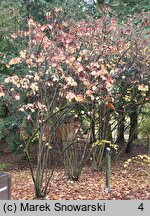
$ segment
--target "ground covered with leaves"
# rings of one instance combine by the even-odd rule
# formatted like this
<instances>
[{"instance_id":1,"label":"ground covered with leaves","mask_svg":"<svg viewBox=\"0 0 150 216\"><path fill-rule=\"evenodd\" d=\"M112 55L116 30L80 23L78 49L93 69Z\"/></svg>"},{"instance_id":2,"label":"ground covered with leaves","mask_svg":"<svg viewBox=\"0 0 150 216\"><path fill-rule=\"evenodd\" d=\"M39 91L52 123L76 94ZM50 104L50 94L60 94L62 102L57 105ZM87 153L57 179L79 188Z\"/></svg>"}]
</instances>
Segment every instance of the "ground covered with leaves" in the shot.
<instances>
[{"instance_id":1,"label":"ground covered with leaves","mask_svg":"<svg viewBox=\"0 0 150 216\"><path fill-rule=\"evenodd\" d=\"M131 163L128 170L124 168L124 162L128 159L129 155L120 158L116 161L112 161L111 166L111 191L108 195L105 191L105 177L106 175L105 168L99 172L94 172L90 166L85 167L78 182L73 182L68 180L63 168L58 168L55 170L53 178L50 184L50 191L46 198L52 200L103 200L118 200L123 199L127 200L134 199L150 199L150 168L148 164L140 163ZM34 188L29 170L27 166L27 162L22 159L22 155L2 154L1 152L0 160L1 168L1 172L7 172L11 173L12 181L12 199L19 200L28 200L33 199L34 195Z\"/></svg>"}]
</instances>

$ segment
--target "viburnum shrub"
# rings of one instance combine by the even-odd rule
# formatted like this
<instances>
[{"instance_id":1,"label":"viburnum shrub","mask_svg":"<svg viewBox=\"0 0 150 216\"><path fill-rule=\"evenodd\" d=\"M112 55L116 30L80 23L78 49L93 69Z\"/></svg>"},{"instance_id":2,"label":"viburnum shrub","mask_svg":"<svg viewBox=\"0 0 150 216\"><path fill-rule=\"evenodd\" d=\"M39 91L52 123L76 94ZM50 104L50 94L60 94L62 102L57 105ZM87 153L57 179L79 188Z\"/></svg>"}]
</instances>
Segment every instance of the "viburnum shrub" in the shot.
<instances>
[{"instance_id":1,"label":"viburnum shrub","mask_svg":"<svg viewBox=\"0 0 150 216\"><path fill-rule=\"evenodd\" d=\"M97 19L81 20L77 22L71 19L66 21L62 16L60 8L55 11L55 16L49 16L47 23L43 25L30 18L28 21L28 29L11 35L14 40L19 38L26 44L26 48L20 51L19 55L12 59L6 64L7 68L14 67L14 73L6 78L4 82L5 88L4 93L6 98L12 102L19 101L18 112L23 113L28 125L33 124L33 134L29 139L26 146L25 151L29 164L35 188L35 193L36 197L45 196L48 191L48 186L52 175L49 171L48 163L49 159L49 154L52 150L52 145L54 142L56 133L58 128L69 116L79 115L81 122L84 114L90 120L90 124L87 130L89 134L92 134L90 142L94 142L97 137L96 127L102 128L102 122L106 115L100 117L98 122L98 114L100 111L99 107L107 107L109 111L117 112L115 105L116 93L114 97L114 85L116 76L124 76L124 72L131 67L130 60L134 62L132 66L140 62L140 69L145 76L148 65L142 64L143 60L147 61L146 50L146 38L141 38L145 28L139 31L139 26L133 25L129 25L129 22L120 24L116 18L107 16ZM36 174L33 171L32 165L28 150L32 141L35 137L38 138L39 147L38 148L38 156ZM19 75L15 74L15 67L20 65L24 69L25 73ZM105 139L105 135L100 136L101 131L100 129L98 138ZM109 123L111 115L109 114L106 122ZM67 149L63 149L63 153L70 147L67 145ZM136 82L137 85L146 84ZM69 144L72 149L74 144ZM131 81L135 85L135 80ZM141 49L137 48L139 45Z\"/></svg>"}]
</instances>

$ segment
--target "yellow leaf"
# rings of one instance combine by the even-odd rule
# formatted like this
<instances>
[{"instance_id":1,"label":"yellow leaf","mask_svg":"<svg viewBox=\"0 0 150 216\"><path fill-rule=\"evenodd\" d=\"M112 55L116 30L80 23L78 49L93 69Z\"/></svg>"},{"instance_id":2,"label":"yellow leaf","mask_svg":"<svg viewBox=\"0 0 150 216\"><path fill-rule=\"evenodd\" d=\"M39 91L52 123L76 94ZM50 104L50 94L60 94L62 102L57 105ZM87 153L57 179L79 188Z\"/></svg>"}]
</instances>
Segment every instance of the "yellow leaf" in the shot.
<instances>
[{"instance_id":1,"label":"yellow leaf","mask_svg":"<svg viewBox=\"0 0 150 216\"><path fill-rule=\"evenodd\" d=\"M81 102L81 103L86 101L82 94L78 94L80 95L77 95L75 99L77 102Z\"/></svg>"},{"instance_id":2,"label":"yellow leaf","mask_svg":"<svg viewBox=\"0 0 150 216\"><path fill-rule=\"evenodd\" d=\"M8 65L11 66L9 65L14 65L20 63L21 59L18 57L11 59L9 63L8 63L6 67L8 67Z\"/></svg>"},{"instance_id":3,"label":"yellow leaf","mask_svg":"<svg viewBox=\"0 0 150 216\"><path fill-rule=\"evenodd\" d=\"M126 95L125 98L124 96L125 101L131 101L131 96Z\"/></svg>"},{"instance_id":4,"label":"yellow leaf","mask_svg":"<svg viewBox=\"0 0 150 216\"><path fill-rule=\"evenodd\" d=\"M32 63L32 59L30 58L31 59L27 59L26 62L27 65L31 65Z\"/></svg>"},{"instance_id":5,"label":"yellow leaf","mask_svg":"<svg viewBox=\"0 0 150 216\"><path fill-rule=\"evenodd\" d=\"M10 65L8 64L5 65L7 66L5 67L10 68Z\"/></svg>"},{"instance_id":6,"label":"yellow leaf","mask_svg":"<svg viewBox=\"0 0 150 216\"><path fill-rule=\"evenodd\" d=\"M0 92L0 97L6 96L5 95L5 93L4 92Z\"/></svg>"},{"instance_id":7,"label":"yellow leaf","mask_svg":"<svg viewBox=\"0 0 150 216\"><path fill-rule=\"evenodd\" d=\"M148 91L148 85L144 85L142 84L138 86L138 90L143 91Z\"/></svg>"}]
</instances>

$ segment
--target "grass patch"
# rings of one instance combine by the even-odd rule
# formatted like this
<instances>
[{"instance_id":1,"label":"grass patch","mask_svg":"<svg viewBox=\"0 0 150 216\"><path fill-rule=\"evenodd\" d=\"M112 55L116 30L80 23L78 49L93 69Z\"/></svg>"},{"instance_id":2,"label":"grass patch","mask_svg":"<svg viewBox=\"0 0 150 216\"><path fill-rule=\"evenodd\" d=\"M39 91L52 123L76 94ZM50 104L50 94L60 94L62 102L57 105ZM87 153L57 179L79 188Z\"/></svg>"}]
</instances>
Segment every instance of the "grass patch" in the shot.
<instances>
[{"instance_id":1,"label":"grass patch","mask_svg":"<svg viewBox=\"0 0 150 216\"><path fill-rule=\"evenodd\" d=\"M8 169L7 168L11 165L8 163L0 163L0 170Z\"/></svg>"}]
</instances>

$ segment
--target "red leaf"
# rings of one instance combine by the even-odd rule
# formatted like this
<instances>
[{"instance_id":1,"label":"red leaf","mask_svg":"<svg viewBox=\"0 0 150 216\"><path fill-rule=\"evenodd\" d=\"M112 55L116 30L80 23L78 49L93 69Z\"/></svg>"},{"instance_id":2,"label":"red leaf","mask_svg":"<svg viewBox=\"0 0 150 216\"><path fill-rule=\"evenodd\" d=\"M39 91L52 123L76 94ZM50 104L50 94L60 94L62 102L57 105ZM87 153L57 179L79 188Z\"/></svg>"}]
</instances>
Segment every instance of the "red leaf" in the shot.
<instances>
[{"instance_id":1,"label":"red leaf","mask_svg":"<svg viewBox=\"0 0 150 216\"><path fill-rule=\"evenodd\" d=\"M117 110L116 109L112 103L108 102L106 105L107 107L113 110Z\"/></svg>"}]
</instances>

